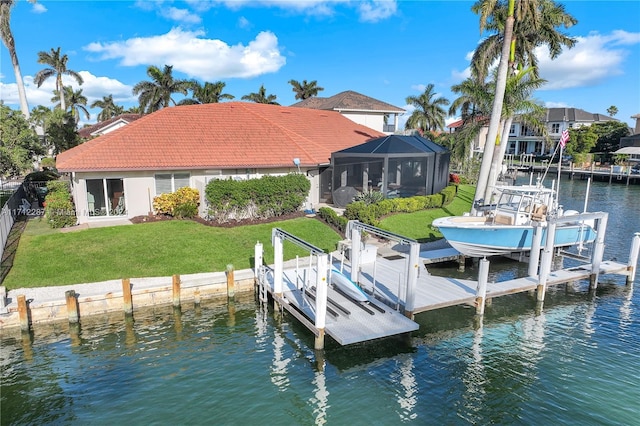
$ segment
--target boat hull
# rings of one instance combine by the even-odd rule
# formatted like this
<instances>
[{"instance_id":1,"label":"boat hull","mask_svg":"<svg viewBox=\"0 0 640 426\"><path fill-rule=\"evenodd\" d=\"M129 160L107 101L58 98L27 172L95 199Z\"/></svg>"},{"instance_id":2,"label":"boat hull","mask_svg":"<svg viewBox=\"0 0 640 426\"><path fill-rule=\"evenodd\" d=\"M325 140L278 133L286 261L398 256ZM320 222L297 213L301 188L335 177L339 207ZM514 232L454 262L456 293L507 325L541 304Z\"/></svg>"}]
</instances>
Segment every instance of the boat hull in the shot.
<instances>
[{"instance_id":1,"label":"boat hull","mask_svg":"<svg viewBox=\"0 0 640 426\"><path fill-rule=\"evenodd\" d=\"M438 228L450 245L464 255L472 257L481 257L507 254L517 252L531 251L534 229L532 225L517 226L513 225L487 225L481 217L477 221L469 220L460 224L448 218L442 218L432 223ZM554 246L559 247L571 246L594 241L596 237L596 233L591 226L584 224L568 224L556 227ZM542 237L541 248L546 245L547 230L546 223L542 223Z\"/></svg>"}]
</instances>

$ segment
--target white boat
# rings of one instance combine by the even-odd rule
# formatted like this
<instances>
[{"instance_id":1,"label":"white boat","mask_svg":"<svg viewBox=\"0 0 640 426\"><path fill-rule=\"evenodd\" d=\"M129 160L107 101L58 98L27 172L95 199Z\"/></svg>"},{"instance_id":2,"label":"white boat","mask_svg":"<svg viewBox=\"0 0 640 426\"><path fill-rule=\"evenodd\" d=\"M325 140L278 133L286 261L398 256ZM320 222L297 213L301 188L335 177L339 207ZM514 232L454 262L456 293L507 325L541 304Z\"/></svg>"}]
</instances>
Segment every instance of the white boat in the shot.
<instances>
[{"instance_id":1,"label":"white boat","mask_svg":"<svg viewBox=\"0 0 640 426\"><path fill-rule=\"evenodd\" d=\"M546 243L547 215L554 204L554 191L540 186L528 185L504 186L495 188L499 194L498 203L480 216L456 216L439 218L433 221L433 226L437 227L451 246L466 256L481 257L506 254L531 250L535 222L542 226L542 248ZM554 247L564 247L591 242L597 237L592 223L573 222L556 226ZM577 211L566 211L564 215L577 214ZM559 211L555 214L563 214Z\"/></svg>"}]
</instances>

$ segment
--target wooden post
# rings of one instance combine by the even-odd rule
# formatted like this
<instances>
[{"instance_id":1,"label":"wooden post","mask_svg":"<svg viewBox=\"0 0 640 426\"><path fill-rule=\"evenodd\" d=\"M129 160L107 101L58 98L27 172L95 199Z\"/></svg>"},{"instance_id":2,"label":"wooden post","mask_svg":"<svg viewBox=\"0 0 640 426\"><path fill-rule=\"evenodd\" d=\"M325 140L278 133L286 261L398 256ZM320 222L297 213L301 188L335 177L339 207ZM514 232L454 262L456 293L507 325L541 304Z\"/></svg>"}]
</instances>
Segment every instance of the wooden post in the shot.
<instances>
[{"instance_id":1,"label":"wooden post","mask_svg":"<svg viewBox=\"0 0 640 426\"><path fill-rule=\"evenodd\" d=\"M68 316L69 323L73 324L78 323L79 319L79 312L78 307L77 296L74 290L69 290L65 292L66 305Z\"/></svg>"},{"instance_id":2,"label":"wooden post","mask_svg":"<svg viewBox=\"0 0 640 426\"><path fill-rule=\"evenodd\" d=\"M640 232L634 233L634 235L630 252L628 266L628 273L626 281L627 284L630 284L634 282L639 253L640 253Z\"/></svg>"},{"instance_id":3,"label":"wooden post","mask_svg":"<svg viewBox=\"0 0 640 426\"><path fill-rule=\"evenodd\" d=\"M19 318L20 322L20 326L22 331L29 331L31 326L30 321L30 315L27 301L25 295L18 295L17 297Z\"/></svg>"},{"instance_id":4,"label":"wooden post","mask_svg":"<svg viewBox=\"0 0 640 426\"><path fill-rule=\"evenodd\" d=\"M413 320L414 316L413 312L415 309L415 295L417 284L418 274L420 263L419 252L420 254L420 244L416 242L412 242L410 245L408 263L407 278L405 300L405 316Z\"/></svg>"},{"instance_id":5,"label":"wooden post","mask_svg":"<svg viewBox=\"0 0 640 426\"><path fill-rule=\"evenodd\" d=\"M479 260L478 283L476 293L475 305L476 307L476 315L484 315L485 306L486 292L488 279L489 267L489 261L485 258Z\"/></svg>"},{"instance_id":6,"label":"wooden post","mask_svg":"<svg viewBox=\"0 0 640 426\"><path fill-rule=\"evenodd\" d=\"M613 169L614 165L610 166L609 183L610 184L612 183Z\"/></svg>"},{"instance_id":7,"label":"wooden post","mask_svg":"<svg viewBox=\"0 0 640 426\"><path fill-rule=\"evenodd\" d=\"M122 279L123 299L123 307L125 315L132 315L133 313L132 297L130 280L131 279L127 278Z\"/></svg>"},{"instance_id":8,"label":"wooden post","mask_svg":"<svg viewBox=\"0 0 640 426\"><path fill-rule=\"evenodd\" d=\"M180 297L180 276L176 274L175 273L172 277L173 300L173 306L176 307L180 307L181 302Z\"/></svg>"},{"instance_id":9,"label":"wooden post","mask_svg":"<svg viewBox=\"0 0 640 426\"><path fill-rule=\"evenodd\" d=\"M466 264L465 266L466 260L466 256L462 254L458 256L458 271L460 272L464 272L465 270Z\"/></svg>"},{"instance_id":10,"label":"wooden post","mask_svg":"<svg viewBox=\"0 0 640 426\"><path fill-rule=\"evenodd\" d=\"M201 293L199 288L196 288L194 291L194 305L198 306L201 302Z\"/></svg>"},{"instance_id":11,"label":"wooden post","mask_svg":"<svg viewBox=\"0 0 640 426\"><path fill-rule=\"evenodd\" d=\"M233 298L235 293L234 288L235 281L234 278L234 267L232 264L228 264L226 268L227 288L227 297L232 299Z\"/></svg>"},{"instance_id":12,"label":"wooden post","mask_svg":"<svg viewBox=\"0 0 640 426\"><path fill-rule=\"evenodd\" d=\"M274 287L273 291L276 298L274 298L274 306L278 305L276 299L282 297L283 289L283 239L272 230L272 242L274 249Z\"/></svg>"},{"instance_id":13,"label":"wooden post","mask_svg":"<svg viewBox=\"0 0 640 426\"><path fill-rule=\"evenodd\" d=\"M350 239L351 237L351 250L350 254L351 268L351 273L350 277L354 284L358 284L359 280L359 273L361 252L362 236L361 231L356 227L358 226L353 226L351 232Z\"/></svg>"},{"instance_id":14,"label":"wooden post","mask_svg":"<svg viewBox=\"0 0 640 426\"><path fill-rule=\"evenodd\" d=\"M263 265L263 247L262 243L258 242L257 242L254 248L254 278L257 282L258 280L260 267Z\"/></svg>"}]
</instances>

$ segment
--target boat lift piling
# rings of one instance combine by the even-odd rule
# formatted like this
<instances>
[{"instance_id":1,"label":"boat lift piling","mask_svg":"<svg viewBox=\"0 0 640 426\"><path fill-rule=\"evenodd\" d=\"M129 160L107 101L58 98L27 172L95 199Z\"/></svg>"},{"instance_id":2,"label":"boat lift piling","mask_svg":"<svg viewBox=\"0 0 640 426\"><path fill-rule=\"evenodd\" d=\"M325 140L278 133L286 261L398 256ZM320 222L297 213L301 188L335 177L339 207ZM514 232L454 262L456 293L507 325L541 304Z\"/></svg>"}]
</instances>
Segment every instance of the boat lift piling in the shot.
<instances>
[{"instance_id":1,"label":"boat lift piling","mask_svg":"<svg viewBox=\"0 0 640 426\"><path fill-rule=\"evenodd\" d=\"M626 282L629 285L633 283L635 278L637 264L638 258L640 251L640 231L634 234L631 247L628 264L628 273L627 277Z\"/></svg>"}]
</instances>

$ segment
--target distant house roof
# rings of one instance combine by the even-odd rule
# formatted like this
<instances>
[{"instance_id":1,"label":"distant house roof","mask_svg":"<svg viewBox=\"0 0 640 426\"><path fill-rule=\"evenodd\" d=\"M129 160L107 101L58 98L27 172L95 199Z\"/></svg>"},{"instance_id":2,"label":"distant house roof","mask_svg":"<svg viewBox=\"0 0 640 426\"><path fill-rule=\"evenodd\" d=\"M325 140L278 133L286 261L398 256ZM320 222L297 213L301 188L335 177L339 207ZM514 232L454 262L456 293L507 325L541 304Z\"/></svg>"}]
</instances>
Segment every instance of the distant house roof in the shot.
<instances>
[{"instance_id":1,"label":"distant house roof","mask_svg":"<svg viewBox=\"0 0 640 426\"><path fill-rule=\"evenodd\" d=\"M614 121L618 121L617 119L601 114L588 112L584 110L576 108L548 108L547 111L546 122L561 122L565 121L574 122L591 122Z\"/></svg>"},{"instance_id":2,"label":"distant house roof","mask_svg":"<svg viewBox=\"0 0 640 426\"><path fill-rule=\"evenodd\" d=\"M169 170L233 168L258 168L291 167L293 158L300 158L300 166L313 166L329 163L332 152L359 144L367 140L384 134L358 124L336 112L243 102L227 102L223 103L169 107L143 117L123 127L88 141L56 156L56 168L63 172L78 171Z\"/></svg>"},{"instance_id":3,"label":"distant house roof","mask_svg":"<svg viewBox=\"0 0 640 426\"><path fill-rule=\"evenodd\" d=\"M316 97L312 97L291 105L293 107L317 109L322 110L362 112L402 113L406 111L392 105L361 94L354 91L344 91L328 98Z\"/></svg>"},{"instance_id":4,"label":"distant house roof","mask_svg":"<svg viewBox=\"0 0 640 426\"><path fill-rule=\"evenodd\" d=\"M122 114L117 116L97 123L93 125L89 126L83 128L78 131L79 136L83 139L87 139L100 134L105 133L105 130L123 124L127 124L138 119L143 116L140 114Z\"/></svg>"},{"instance_id":5,"label":"distant house roof","mask_svg":"<svg viewBox=\"0 0 640 426\"><path fill-rule=\"evenodd\" d=\"M446 148L432 141L416 135L411 136L391 135L374 139L353 147L347 148L337 152L334 154L424 154L446 152Z\"/></svg>"}]
</instances>

